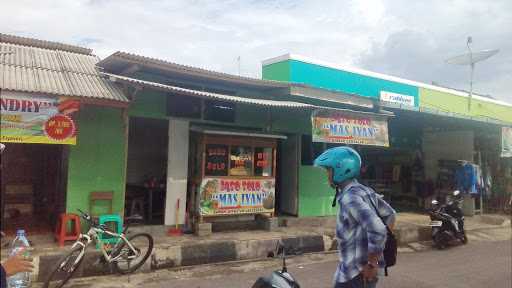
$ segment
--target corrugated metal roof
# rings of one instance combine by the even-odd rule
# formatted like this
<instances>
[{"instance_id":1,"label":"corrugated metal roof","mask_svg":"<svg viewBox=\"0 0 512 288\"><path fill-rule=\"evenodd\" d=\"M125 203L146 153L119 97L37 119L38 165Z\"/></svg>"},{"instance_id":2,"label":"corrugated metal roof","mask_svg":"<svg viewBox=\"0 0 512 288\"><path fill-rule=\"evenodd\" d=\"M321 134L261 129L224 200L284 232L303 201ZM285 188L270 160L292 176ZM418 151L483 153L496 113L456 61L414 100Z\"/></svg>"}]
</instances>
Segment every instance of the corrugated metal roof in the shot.
<instances>
[{"instance_id":1,"label":"corrugated metal roof","mask_svg":"<svg viewBox=\"0 0 512 288\"><path fill-rule=\"evenodd\" d=\"M109 77L114 81L126 82L143 86L171 92L183 95L186 95L195 97L210 98L225 101L238 103L259 105L271 107L292 108L315 108L316 106L308 104L288 101L281 101L261 99L248 98L215 93L208 92L189 89L153 82L141 80L119 75L107 73L100 73Z\"/></svg>"},{"instance_id":2,"label":"corrugated metal roof","mask_svg":"<svg viewBox=\"0 0 512 288\"><path fill-rule=\"evenodd\" d=\"M127 98L115 84L101 77L95 65L100 60L95 56L59 50L53 50L10 43L0 42L0 89L26 92L50 94L61 96L85 97L118 102L128 102Z\"/></svg>"},{"instance_id":3,"label":"corrugated metal roof","mask_svg":"<svg viewBox=\"0 0 512 288\"><path fill-rule=\"evenodd\" d=\"M155 82L147 81L109 73L99 72L103 75L107 76L113 81L117 81L152 88L189 96L207 98L237 103L258 105L263 106L281 108L304 109L323 109L341 111L371 115L375 115L388 117L392 117L394 114L388 111L382 111L380 113L361 111L356 111L348 109L342 109L308 104L304 103L289 101L282 101L263 99L258 99L242 97L209 92L183 88L181 87L167 85Z\"/></svg>"},{"instance_id":4,"label":"corrugated metal roof","mask_svg":"<svg viewBox=\"0 0 512 288\"><path fill-rule=\"evenodd\" d=\"M269 80L265 80L229 74L221 72L179 64L164 60L118 51L99 62L98 66L105 68L107 72L116 73L121 72L115 70L120 62L129 62L133 64L146 65L150 65L164 71L177 71L180 73L192 75L206 78L243 83L245 84L267 88L284 88L289 86L290 84L285 82Z\"/></svg>"},{"instance_id":5,"label":"corrugated metal roof","mask_svg":"<svg viewBox=\"0 0 512 288\"><path fill-rule=\"evenodd\" d=\"M17 36L8 34L0 33L0 42L7 43L15 44L25 46L41 48L52 50L58 50L88 55L92 55L92 49L87 48L78 46L72 45L56 42L37 39Z\"/></svg>"}]
</instances>

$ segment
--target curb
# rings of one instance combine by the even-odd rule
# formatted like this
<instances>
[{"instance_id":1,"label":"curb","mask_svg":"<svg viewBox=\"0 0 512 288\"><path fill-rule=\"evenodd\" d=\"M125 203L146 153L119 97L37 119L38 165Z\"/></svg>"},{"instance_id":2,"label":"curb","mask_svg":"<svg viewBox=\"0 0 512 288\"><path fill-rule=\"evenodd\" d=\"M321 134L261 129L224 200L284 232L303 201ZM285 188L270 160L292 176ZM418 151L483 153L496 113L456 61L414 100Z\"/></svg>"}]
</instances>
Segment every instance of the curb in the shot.
<instances>
[{"instance_id":1,"label":"curb","mask_svg":"<svg viewBox=\"0 0 512 288\"><path fill-rule=\"evenodd\" d=\"M226 240L210 241L205 243L189 244L178 246L171 246L165 243L155 245L152 255L144 265L137 272L149 272L164 269L236 261L244 261L268 258L270 252L275 251L278 241L282 240L286 247L294 247L286 250L287 254L293 254L327 252L337 250L337 243L335 238L331 235L310 234L301 236L288 236L265 239L241 240ZM419 247L416 243L431 241L431 230L429 226L410 225L398 228L394 231L397 237L400 252L408 252L421 251L425 247ZM101 253L95 250L91 250L86 253L85 260L72 277L77 278L114 274L109 265L96 263ZM63 248L58 254L35 256L34 262L37 266L33 274L33 279L37 281L43 281L57 262L68 250ZM501 225L493 227L474 228L466 231L473 231L493 229L505 229L511 224L506 222Z\"/></svg>"},{"instance_id":2,"label":"curb","mask_svg":"<svg viewBox=\"0 0 512 288\"><path fill-rule=\"evenodd\" d=\"M286 248L288 254L302 253L325 252L326 248L323 235L316 235L295 236L258 240L229 240L213 241L205 243L177 246L169 246L164 244L155 246L152 255L144 265L140 268L138 272L149 272L161 269L207 264L212 264L224 262L267 258L270 252L274 252L280 238L284 243L286 247L293 247L293 249ZM114 273L108 264L102 264L96 263L101 253L98 251L87 251L83 262L73 276L73 278L77 278L109 275ZM37 282L43 282L47 276L55 266L57 262L68 250L63 250L56 254L39 256L37 260L38 266L33 275L33 279Z\"/></svg>"}]
</instances>

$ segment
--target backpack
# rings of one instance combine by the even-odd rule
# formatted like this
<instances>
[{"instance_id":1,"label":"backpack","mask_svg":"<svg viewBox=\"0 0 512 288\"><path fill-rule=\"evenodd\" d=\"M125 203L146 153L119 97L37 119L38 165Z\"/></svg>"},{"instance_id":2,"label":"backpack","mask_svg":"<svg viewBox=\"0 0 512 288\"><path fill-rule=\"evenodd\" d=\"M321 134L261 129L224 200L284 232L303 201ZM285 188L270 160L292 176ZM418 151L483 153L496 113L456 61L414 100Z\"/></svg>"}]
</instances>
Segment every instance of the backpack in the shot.
<instances>
[{"instance_id":1,"label":"backpack","mask_svg":"<svg viewBox=\"0 0 512 288\"><path fill-rule=\"evenodd\" d=\"M388 267L392 267L396 264L397 252L397 241L395 236L391 230L386 224L386 223L379 213L378 210L371 199L369 201L374 208L378 217L380 218L386 228L387 232L386 242L385 243L385 247L383 251L383 255L385 262L385 276L388 276Z\"/></svg>"}]
</instances>

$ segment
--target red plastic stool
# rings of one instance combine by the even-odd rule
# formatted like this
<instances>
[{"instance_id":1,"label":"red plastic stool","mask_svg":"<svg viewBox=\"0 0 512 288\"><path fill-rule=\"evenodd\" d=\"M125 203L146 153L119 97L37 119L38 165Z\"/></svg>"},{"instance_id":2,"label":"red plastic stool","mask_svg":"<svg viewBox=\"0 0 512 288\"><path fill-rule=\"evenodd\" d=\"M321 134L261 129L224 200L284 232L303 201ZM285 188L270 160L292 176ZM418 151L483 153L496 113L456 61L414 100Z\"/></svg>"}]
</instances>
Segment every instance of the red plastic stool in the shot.
<instances>
[{"instance_id":1,"label":"red plastic stool","mask_svg":"<svg viewBox=\"0 0 512 288\"><path fill-rule=\"evenodd\" d=\"M64 242L72 240L73 241L77 240L81 232L80 216L74 214L70 214L62 213L59 218L57 224L55 232L55 237L61 247L64 246ZM72 228L71 234L68 233L67 228L67 224L72 221Z\"/></svg>"}]
</instances>

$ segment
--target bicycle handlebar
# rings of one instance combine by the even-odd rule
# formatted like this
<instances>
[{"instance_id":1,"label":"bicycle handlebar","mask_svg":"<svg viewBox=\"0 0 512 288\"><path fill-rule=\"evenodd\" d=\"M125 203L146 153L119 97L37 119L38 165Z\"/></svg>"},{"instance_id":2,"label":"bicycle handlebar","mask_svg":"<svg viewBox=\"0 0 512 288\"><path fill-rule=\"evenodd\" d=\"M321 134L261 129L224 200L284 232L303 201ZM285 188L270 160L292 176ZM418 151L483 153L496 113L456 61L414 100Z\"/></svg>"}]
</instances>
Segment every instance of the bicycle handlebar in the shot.
<instances>
[{"instance_id":1,"label":"bicycle handlebar","mask_svg":"<svg viewBox=\"0 0 512 288\"><path fill-rule=\"evenodd\" d=\"M100 229L104 231L106 231L113 232L109 230L107 226L103 224L99 224L95 222L91 216L87 213L81 210L82 209L77 209L80 214L81 214L80 216L89 223L92 227ZM129 227L125 227L125 231L124 229L123 234L127 229Z\"/></svg>"}]
</instances>

